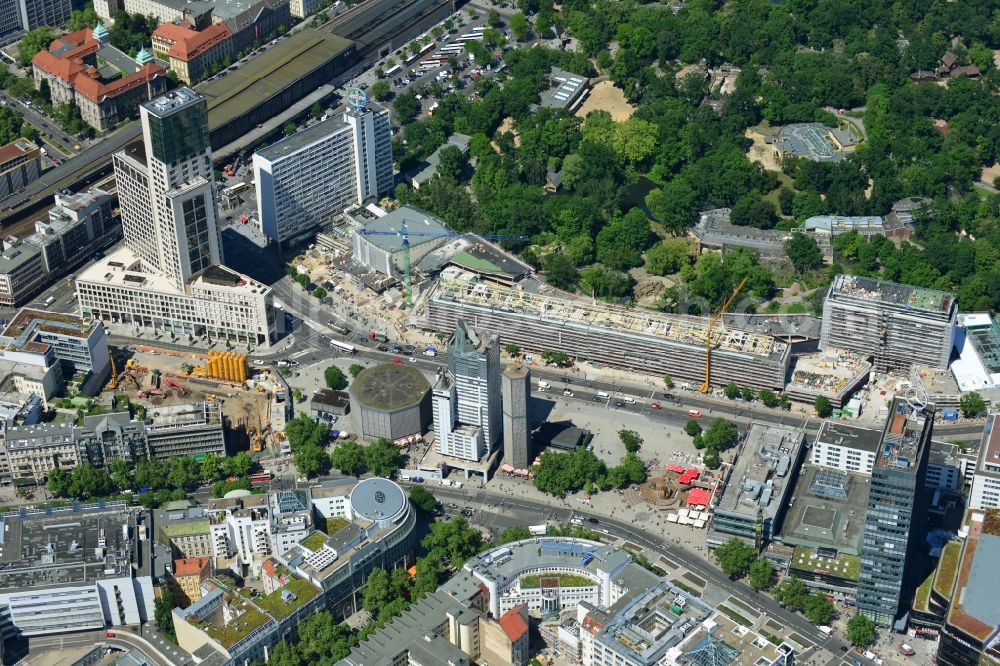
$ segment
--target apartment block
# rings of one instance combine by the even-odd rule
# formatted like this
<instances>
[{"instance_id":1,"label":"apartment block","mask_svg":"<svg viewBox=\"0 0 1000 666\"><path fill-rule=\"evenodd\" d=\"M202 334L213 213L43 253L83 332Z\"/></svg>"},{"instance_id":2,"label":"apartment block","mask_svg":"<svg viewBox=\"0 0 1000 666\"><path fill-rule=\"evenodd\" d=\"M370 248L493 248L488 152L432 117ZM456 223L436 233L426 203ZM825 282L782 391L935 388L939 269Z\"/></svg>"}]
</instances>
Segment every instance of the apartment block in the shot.
<instances>
[{"instance_id":1,"label":"apartment block","mask_svg":"<svg viewBox=\"0 0 1000 666\"><path fill-rule=\"evenodd\" d=\"M61 274L75 269L92 258L95 252L106 248L121 238L122 233L120 219L114 215L111 195L97 187L77 194L66 191L55 194L55 205L48 211L48 221L36 221L34 234L27 237L25 241L41 250L44 270L50 274Z\"/></svg>"},{"instance_id":2,"label":"apartment block","mask_svg":"<svg viewBox=\"0 0 1000 666\"><path fill-rule=\"evenodd\" d=\"M228 505L224 502L216 502L210 505L210 536L213 549L213 556L224 559L235 558L238 563L245 566L252 564L256 558L263 559L272 554L271 534L267 496L261 495L234 500Z\"/></svg>"},{"instance_id":3,"label":"apartment block","mask_svg":"<svg viewBox=\"0 0 1000 666\"><path fill-rule=\"evenodd\" d=\"M204 582L214 575L213 559L210 557L180 558L173 561L172 569L167 578L169 588L176 603L183 607L187 606L201 599L201 587Z\"/></svg>"},{"instance_id":4,"label":"apartment block","mask_svg":"<svg viewBox=\"0 0 1000 666\"><path fill-rule=\"evenodd\" d=\"M924 540L926 530L927 498L925 479L934 419L934 406L910 405L903 398L896 398L893 402L873 468L862 546L857 603L858 612L870 618L879 626L905 630L905 624L898 626L903 621L915 588L916 555Z\"/></svg>"},{"instance_id":5,"label":"apartment block","mask_svg":"<svg viewBox=\"0 0 1000 666\"><path fill-rule=\"evenodd\" d=\"M389 111L376 104L369 103L365 106L346 110L340 118L328 118L254 154L253 163L261 230L270 238L288 245L300 242L352 206L373 201L390 192L393 186L391 139Z\"/></svg>"},{"instance_id":6,"label":"apartment block","mask_svg":"<svg viewBox=\"0 0 1000 666\"><path fill-rule=\"evenodd\" d=\"M915 363L941 369L947 368L952 349L958 315L958 304L956 294L880 281L871 278L838 274L831 284L824 305L819 349L840 349L866 356L872 356L876 371L907 370Z\"/></svg>"},{"instance_id":7,"label":"apartment block","mask_svg":"<svg viewBox=\"0 0 1000 666\"><path fill-rule=\"evenodd\" d=\"M20 304L43 289L47 283L47 276L42 252L38 247L16 239L0 240L0 304L10 307Z\"/></svg>"},{"instance_id":8,"label":"apartment block","mask_svg":"<svg viewBox=\"0 0 1000 666\"><path fill-rule=\"evenodd\" d=\"M4 198L21 190L41 175L41 154L39 146L25 138L20 138L13 142L0 147L0 198Z\"/></svg>"},{"instance_id":9,"label":"apartment block","mask_svg":"<svg viewBox=\"0 0 1000 666\"><path fill-rule=\"evenodd\" d=\"M1000 414L994 414L987 418L980 449L978 462L974 475L969 503L970 508L979 510L991 508L1000 508Z\"/></svg>"}]
</instances>

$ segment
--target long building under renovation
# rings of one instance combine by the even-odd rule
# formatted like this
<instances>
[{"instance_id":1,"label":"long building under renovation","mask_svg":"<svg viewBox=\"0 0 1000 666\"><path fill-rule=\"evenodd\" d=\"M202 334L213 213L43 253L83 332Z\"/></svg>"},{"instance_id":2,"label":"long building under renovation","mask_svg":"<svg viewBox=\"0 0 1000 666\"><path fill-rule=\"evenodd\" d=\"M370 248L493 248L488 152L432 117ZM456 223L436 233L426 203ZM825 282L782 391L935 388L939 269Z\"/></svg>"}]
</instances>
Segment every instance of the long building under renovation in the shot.
<instances>
[{"instance_id":1,"label":"long building under renovation","mask_svg":"<svg viewBox=\"0 0 1000 666\"><path fill-rule=\"evenodd\" d=\"M821 332L820 349L836 348L872 357L876 371L907 369L914 363L937 368L947 368L952 349L958 313L957 297L951 293L875 280L871 278L838 274L830 286L824 306Z\"/></svg>"},{"instance_id":2,"label":"long building under renovation","mask_svg":"<svg viewBox=\"0 0 1000 666\"><path fill-rule=\"evenodd\" d=\"M499 331L502 344L512 343L528 351L562 351L578 359L635 372L654 375L669 374L675 380L701 383L704 379L707 319L631 308L589 300L539 294L489 283L442 279L427 296L424 306L425 326L436 331L453 331L460 318L476 329ZM711 332L711 385L717 386L732 382L755 388L780 389L784 386L790 357L789 345L773 336L729 327L718 323Z\"/></svg>"}]
</instances>

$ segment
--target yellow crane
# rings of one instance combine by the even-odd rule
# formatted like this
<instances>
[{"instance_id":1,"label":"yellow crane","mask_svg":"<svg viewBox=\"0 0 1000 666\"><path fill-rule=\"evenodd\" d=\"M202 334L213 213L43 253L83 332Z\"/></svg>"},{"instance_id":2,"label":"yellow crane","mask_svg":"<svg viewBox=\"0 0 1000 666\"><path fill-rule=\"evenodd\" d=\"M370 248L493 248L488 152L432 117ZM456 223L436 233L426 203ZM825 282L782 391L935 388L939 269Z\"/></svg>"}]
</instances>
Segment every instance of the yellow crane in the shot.
<instances>
[{"instance_id":1,"label":"yellow crane","mask_svg":"<svg viewBox=\"0 0 1000 666\"><path fill-rule=\"evenodd\" d=\"M705 341L706 345L704 382L700 388L701 393L707 393L709 389L710 385L711 353L712 346L711 339L711 334L715 324L723 315L735 299L745 285L748 278L744 277L733 291L732 295L728 298L715 315L710 318L705 330Z\"/></svg>"}]
</instances>

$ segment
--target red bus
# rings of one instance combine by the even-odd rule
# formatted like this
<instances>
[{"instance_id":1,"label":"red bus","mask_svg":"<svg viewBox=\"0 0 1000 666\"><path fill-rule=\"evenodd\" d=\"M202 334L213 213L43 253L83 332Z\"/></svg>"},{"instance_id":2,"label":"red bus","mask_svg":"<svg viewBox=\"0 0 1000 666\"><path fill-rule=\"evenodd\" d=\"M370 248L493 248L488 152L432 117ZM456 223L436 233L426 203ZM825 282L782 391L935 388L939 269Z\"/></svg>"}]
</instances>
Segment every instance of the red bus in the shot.
<instances>
[{"instance_id":1,"label":"red bus","mask_svg":"<svg viewBox=\"0 0 1000 666\"><path fill-rule=\"evenodd\" d=\"M264 485L270 482L274 478L274 474L269 469L249 475L251 476L249 478L252 485Z\"/></svg>"}]
</instances>

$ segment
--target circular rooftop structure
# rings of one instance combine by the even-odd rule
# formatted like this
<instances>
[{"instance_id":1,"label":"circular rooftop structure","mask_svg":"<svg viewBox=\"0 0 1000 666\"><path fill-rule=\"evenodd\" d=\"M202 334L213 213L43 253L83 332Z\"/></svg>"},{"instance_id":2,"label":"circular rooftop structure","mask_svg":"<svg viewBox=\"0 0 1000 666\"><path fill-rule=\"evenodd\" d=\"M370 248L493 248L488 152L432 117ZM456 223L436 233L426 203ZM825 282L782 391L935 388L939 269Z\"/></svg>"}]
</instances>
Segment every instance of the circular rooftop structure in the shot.
<instances>
[{"instance_id":1,"label":"circular rooftop structure","mask_svg":"<svg viewBox=\"0 0 1000 666\"><path fill-rule=\"evenodd\" d=\"M364 439L386 438L393 441L406 437L423 433L430 420L430 384L421 371L411 365L385 364L365 369L355 380L349 390L351 401L351 413Z\"/></svg>"},{"instance_id":2,"label":"circular rooftop structure","mask_svg":"<svg viewBox=\"0 0 1000 666\"><path fill-rule=\"evenodd\" d=\"M413 406L421 401L431 389L429 383L418 368L408 365L400 365L389 363L369 368L360 373L350 388L351 396L359 401L363 407L385 411L393 411Z\"/></svg>"},{"instance_id":3,"label":"circular rooftop structure","mask_svg":"<svg viewBox=\"0 0 1000 666\"><path fill-rule=\"evenodd\" d=\"M393 481L378 477L363 480L356 485L350 494L351 509L355 517L377 523L382 527L398 522L409 511L409 504L403 489Z\"/></svg>"}]
</instances>

